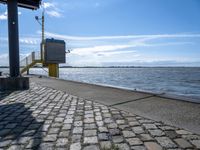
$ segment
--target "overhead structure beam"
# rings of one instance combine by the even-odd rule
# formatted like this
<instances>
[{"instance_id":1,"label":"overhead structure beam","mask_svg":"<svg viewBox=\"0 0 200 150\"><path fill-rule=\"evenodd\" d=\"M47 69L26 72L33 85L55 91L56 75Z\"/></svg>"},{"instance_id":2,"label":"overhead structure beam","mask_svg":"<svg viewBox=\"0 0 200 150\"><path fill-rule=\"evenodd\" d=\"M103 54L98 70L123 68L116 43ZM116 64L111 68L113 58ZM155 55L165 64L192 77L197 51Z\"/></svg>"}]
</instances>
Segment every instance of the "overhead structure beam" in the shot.
<instances>
[{"instance_id":1,"label":"overhead structure beam","mask_svg":"<svg viewBox=\"0 0 200 150\"><path fill-rule=\"evenodd\" d=\"M38 9L41 3L41 0L17 0L17 4L20 8L21 7L29 9L34 9L32 10ZM3 3L5 4L9 1L7 0L0 0L0 3Z\"/></svg>"}]
</instances>

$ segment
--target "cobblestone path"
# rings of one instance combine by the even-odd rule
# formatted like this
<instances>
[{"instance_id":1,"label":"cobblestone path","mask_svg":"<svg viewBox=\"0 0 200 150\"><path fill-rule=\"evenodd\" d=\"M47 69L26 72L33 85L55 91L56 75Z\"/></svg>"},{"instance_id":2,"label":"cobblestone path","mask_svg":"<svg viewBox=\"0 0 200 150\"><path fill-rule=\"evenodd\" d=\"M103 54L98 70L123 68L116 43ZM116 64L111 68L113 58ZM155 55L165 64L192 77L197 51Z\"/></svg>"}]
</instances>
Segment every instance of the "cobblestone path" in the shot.
<instances>
[{"instance_id":1,"label":"cobblestone path","mask_svg":"<svg viewBox=\"0 0 200 150\"><path fill-rule=\"evenodd\" d=\"M79 150L97 150L101 149L105 150L114 149L127 150L131 149L136 150L148 150L175 149L200 149L200 136L189 132L185 130L174 127L139 116L132 114L91 101L76 97L60 91L34 84L32 84L31 89L27 91L8 93L0 93L0 149L10 149L14 150L27 149L41 149L48 150L52 149Z\"/></svg>"}]
</instances>

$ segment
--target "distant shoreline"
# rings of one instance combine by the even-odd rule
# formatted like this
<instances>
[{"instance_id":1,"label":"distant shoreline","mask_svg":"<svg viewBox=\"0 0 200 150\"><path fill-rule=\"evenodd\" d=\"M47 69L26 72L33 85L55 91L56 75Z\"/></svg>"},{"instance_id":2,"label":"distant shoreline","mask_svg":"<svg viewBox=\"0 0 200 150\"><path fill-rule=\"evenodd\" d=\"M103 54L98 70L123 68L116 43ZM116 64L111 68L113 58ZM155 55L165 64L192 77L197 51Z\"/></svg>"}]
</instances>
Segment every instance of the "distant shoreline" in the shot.
<instances>
[{"instance_id":1,"label":"distant shoreline","mask_svg":"<svg viewBox=\"0 0 200 150\"><path fill-rule=\"evenodd\" d=\"M97 66L83 66L85 67L77 66L61 66L58 68L200 68L200 65L199 67L197 66L105 66L101 67ZM0 68L10 68L7 66L0 66ZM39 66L34 66L36 67L32 67L35 68L42 68Z\"/></svg>"}]
</instances>

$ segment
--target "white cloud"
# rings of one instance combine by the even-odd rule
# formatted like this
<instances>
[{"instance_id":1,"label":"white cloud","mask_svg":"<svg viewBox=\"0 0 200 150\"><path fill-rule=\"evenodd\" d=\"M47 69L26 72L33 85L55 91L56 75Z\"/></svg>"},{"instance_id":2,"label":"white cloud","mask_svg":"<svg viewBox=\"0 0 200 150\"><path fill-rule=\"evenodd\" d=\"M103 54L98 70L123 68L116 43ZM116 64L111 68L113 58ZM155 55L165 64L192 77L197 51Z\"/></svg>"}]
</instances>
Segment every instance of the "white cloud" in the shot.
<instances>
[{"instance_id":1,"label":"white cloud","mask_svg":"<svg viewBox=\"0 0 200 150\"><path fill-rule=\"evenodd\" d=\"M9 64L9 57L8 53L3 53L5 54L0 54L0 66L8 66ZM23 53L25 54L21 53L20 54L20 60L21 60L27 56L30 54L28 53Z\"/></svg>"},{"instance_id":2,"label":"white cloud","mask_svg":"<svg viewBox=\"0 0 200 150\"><path fill-rule=\"evenodd\" d=\"M0 54L0 66L4 66L8 65L9 57L8 59L8 54Z\"/></svg>"},{"instance_id":3,"label":"white cloud","mask_svg":"<svg viewBox=\"0 0 200 150\"><path fill-rule=\"evenodd\" d=\"M19 42L23 44L28 44L35 45L39 44L41 40L39 38L29 37L20 37Z\"/></svg>"},{"instance_id":4,"label":"white cloud","mask_svg":"<svg viewBox=\"0 0 200 150\"><path fill-rule=\"evenodd\" d=\"M71 51L72 54L83 55L98 54L96 55L100 54L104 54L108 53L112 54L109 52L113 51L112 52L117 50L129 48L137 46L135 45L100 45L102 46L98 46L83 48L77 48L73 49L72 53Z\"/></svg>"},{"instance_id":5,"label":"white cloud","mask_svg":"<svg viewBox=\"0 0 200 150\"><path fill-rule=\"evenodd\" d=\"M43 8L47 9L48 8L54 7L56 6L52 3L48 2L44 2L42 5Z\"/></svg>"},{"instance_id":6,"label":"white cloud","mask_svg":"<svg viewBox=\"0 0 200 150\"><path fill-rule=\"evenodd\" d=\"M19 37L19 42L22 44L36 45L40 43L41 39L36 37L26 36L22 36L24 37ZM8 38L6 37L0 37L0 40L4 42L5 43L6 42L7 43L8 42Z\"/></svg>"},{"instance_id":7,"label":"white cloud","mask_svg":"<svg viewBox=\"0 0 200 150\"><path fill-rule=\"evenodd\" d=\"M46 31L46 36L65 40L69 43L72 42L76 47L76 43L78 43L79 47L72 48L72 49L71 53L76 55L83 56L89 56L93 57L94 55L97 56L108 56L125 54L129 55L132 50L132 56L134 56L133 53L136 52L130 48L147 47L166 46L177 45L192 44L194 43L182 41L177 42L175 39L175 42L156 43L156 42L152 43L148 43L152 40L156 40L168 38L174 39L175 38L181 38L179 39L186 38L200 38L200 34L162 34L142 35L137 35L117 36L102 36L90 37L86 37L63 35L47 32ZM86 43L90 43L91 44L87 46L81 46L80 42L84 44L83 45ZM129 54L128 54L127 50L130 50ZM134 55L139 56L139 53ZM102 43L98 41L103 41Z\"/></svg>"},{"instance_id":8,"label":"white cloud","mask_svg":"<svg viewBox=\"0 0 200 150\"><path fill-rule=\"evenodd\" d=\"M50 11L45 12L49 15L49 16L59 18L62 16L61 13L57 12L59 11L52 10Z\"/></svg>"},{"instance_id":9,"label":"white cloud","mask_svg":"<svg viewBox=\"0 0 200 150\"><path fill-rule=\"evenodd\" d=\"M5 12L0 14L0 20L7 20L7 16L8 14L6 10ZM19 12L18 11L18 15L21 15L23 13Z\"/></svg>"},{"instance_id":10,"label":"white cloud","mask_svg":"<svg viewBox=\"0 0 200 150\"><path fill-rule=\"evenodd\" d=\"M97 65L101 65L107 62L133 62L138 61L138 62L164 61L168 60L172 61L176 61L178 60L177 56L171 57L162 55L162 56L152 54L148 55L144 55L144 52L140 52L141 49L146 50L146 47L156 47L157 50L160 47L168 46L181 45L185 44L186 45L195 43L194 37L199 40L200 34L165 34L139 35L117 36L100 36L90 37L76 36L62 35L54 33L46 32L46 37L52 38L62 39L66 41L66 49L71 49L71 53L67 57L67 61L70 65L85 66L89 65L93 66ZM36 50L39 48L39 44L41 40L39 36L27 36L23 35L25 36L20 36L20 41L22 50L21 52L25 53L29 51L29 54L32 50ZM187 57L189 58L184 62L191 60L191 57ZM155 49L153 48L149 48L148 50ZM69 44L73 48L69 48ZM200 59L198 57L195 61ZM27 47L30 49L27 51ZM5 40L6 38L1 38ZM37 33L40 34L40 32Z\"/></svg>"},{"instance_id":11,"label":"white cloud","mask_svg":"<svg viewBox=\"0 0 200 150\"><path fill-rule=\"evenodd\" d=\"M7 20L7 12L3 12L5 13L0 14L0 20Z\"/></svg>"},{"instance_id":12,"label":"white cloud","mask_svg":"<svg viewBox=\"0 0 200 150\"><path fill-rule=\"evenodd\" d=\"M131 55L133 57L137 57L141 56L134 51L130 50L128 51L118 51L106 52L102 52L98 53L98 56L104 56L108 57L116 55L125 55L123 54L127 55Z\"/></svg>"},{"instance_id":13,"label":"white cloud","mask_svg":"<svg viewBox=\"0 0 200 150\"><path fill-rule=\"evenodd\" d=\"M61 11L58 7L56 3L44 2L42 5L42 6L45 10L45 13L51 17L55 17L58 18L62 17Z\"/></svg>"},{"instance_id":14,"label":"white cloud","mask_svg":"<svg viewBox=\"0 0 200 150\"><path fill-rule=\"evenodd\" d=\"M91 37L75 36L63 35L49 32L45 32L46 36L58 38L69 40L99 40L121 39L136 39L145 40L143 39L148 40L154 39L167 38L200 38L200 34L160 34L144 35L134 35L118 36L101 36Z\"/></svg>"}]
</instances>

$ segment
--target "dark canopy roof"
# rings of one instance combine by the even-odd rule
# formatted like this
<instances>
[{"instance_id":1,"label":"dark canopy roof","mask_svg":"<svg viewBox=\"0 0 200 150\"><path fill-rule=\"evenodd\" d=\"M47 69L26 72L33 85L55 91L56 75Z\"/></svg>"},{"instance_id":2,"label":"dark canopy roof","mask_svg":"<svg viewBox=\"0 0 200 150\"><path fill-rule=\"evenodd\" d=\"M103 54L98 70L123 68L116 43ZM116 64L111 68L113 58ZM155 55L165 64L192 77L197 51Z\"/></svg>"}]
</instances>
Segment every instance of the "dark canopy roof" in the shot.
<instances>
[{"instance_id":1,"label":"dark canopy roof","mask_svg":"<svg viewBox=\"0 0 200 150\"><path fill-rule=\"evenodd\" d=\"M38 9L41 3L41 0L18 0L18 6L21 7L31 9ZM7 0L0 0L0 3L7 3Z\"/></svg>"}]
</instances>

